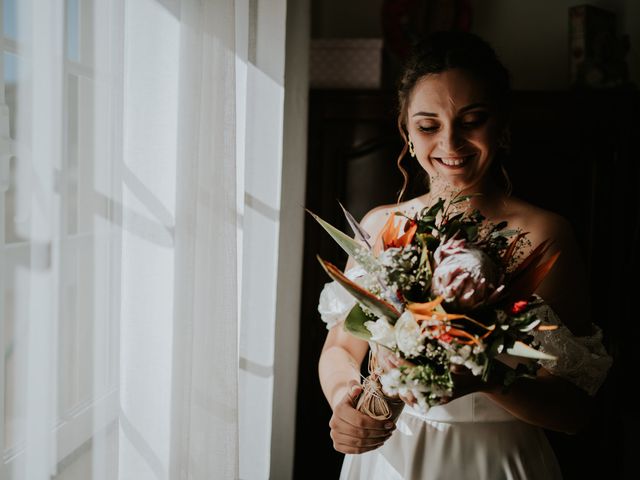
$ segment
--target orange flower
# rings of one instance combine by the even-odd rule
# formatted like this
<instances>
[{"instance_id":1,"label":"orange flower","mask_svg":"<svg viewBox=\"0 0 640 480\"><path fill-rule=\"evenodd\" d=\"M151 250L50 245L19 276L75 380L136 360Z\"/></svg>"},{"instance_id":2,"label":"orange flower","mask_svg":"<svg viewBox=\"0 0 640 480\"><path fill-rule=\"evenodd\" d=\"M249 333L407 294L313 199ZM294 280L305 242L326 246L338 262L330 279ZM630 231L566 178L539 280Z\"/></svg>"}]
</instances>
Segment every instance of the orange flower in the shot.
<instances>
[{"instance_id":1,"label":"orange flower","mask_svg":"<svg viewBox=\"0 0 640 480\"><path fill-rule=\"evenodd\" d=\"M442 326L447 325L446 333L448 336L449 341L454 338L461 344L481 344L480 340L485 338L493 331L494 326L488 327L465 315L459 314L447 314L441 306L444 297L439 296L432 301L423 303L409 303L406 308L411 312L418 323L426 321L439 321L441 326L435 325L428 326L433 332ZM479 337L466 331L462 325L456 325L456 328L450 323L453 320L472 323L486 330L484 334Z\"/></svg>"},{"instance_id":2,"label":"orange flower","mask_svg":"<svg viewBox=\"0 0 640 480\"><path fill-rule=\"evenodd\" d=\"M417 223L413 220L409 220L405 221L405 232L399 237L401 223L395 224L394 219L395 215L391 214L380 235L383 241L384 250L391 248L404 247L410 244L417 230ZM409 223L407 229L407 221Z\"/></svg>"}]
</instances>

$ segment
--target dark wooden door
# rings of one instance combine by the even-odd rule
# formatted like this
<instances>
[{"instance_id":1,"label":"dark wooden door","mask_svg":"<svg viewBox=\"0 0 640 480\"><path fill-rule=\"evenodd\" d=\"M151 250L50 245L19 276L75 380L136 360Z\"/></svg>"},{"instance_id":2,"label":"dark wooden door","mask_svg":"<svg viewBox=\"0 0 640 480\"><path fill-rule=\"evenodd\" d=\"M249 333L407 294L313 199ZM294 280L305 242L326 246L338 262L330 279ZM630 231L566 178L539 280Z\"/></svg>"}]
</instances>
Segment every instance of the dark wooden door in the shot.
<instances>
[{"instance_id":1,"label":"dark wooden door","mask_svg":"<svg viewBox=\"0 0 640 480\"><path fill-rule=\"evenodd\" d=\"M393 202L402 180L400 173L394 170L395 161L402 147L399 136L394 132L394 97L379 92L325 91L312 91L310 97L309 139L306 207L345 232L349 232L339 205L338 200L359 219L373 206ZM317 312L318 297L323 285L329 280L316 259L316 253L343 269L347 256L311 217L307 216L305 227L304 269L302 293L299 381L298 391L295 468L294 478L337 478L343 456L333 449L328 427L331 411L320 387L317 371L318 360L327 331Z\"/></svg>"}]
</instances>

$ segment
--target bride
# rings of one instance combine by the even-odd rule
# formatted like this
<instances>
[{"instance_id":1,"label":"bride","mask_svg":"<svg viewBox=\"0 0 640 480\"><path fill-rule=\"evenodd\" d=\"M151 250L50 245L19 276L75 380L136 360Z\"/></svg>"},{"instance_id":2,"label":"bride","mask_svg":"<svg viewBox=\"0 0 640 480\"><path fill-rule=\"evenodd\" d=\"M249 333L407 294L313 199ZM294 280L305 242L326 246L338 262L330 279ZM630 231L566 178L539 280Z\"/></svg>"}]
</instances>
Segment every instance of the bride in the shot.
<instances>
[{"instance_id":1,"label":"bride","mask_svg":"<svg viewBox=\"0 0 640 480\"><path fill-rule=\"evenodd\" d=\"M506 394L498 384L482 382L465 370L454 371L454 398L445 405L433 407L425 414L412 407L415 399L403 397L392 403L393 417L385 421L374 420L354 408L360 391L360 367L368 352L369 344L337 328L351 307L335 282L326 285L321 295L319 310L329 329L319 363L319 374L323 391L333 411L330 426L334 448L346 454L340 478L346 479L561 479L560 468L542 429L571 433L579 432L588 422L594 394L602 383L612 362L602 344L602 330L591 321L587 298L586 275L571 228L565 219L510 195L510 185L501 161L508 138L509 102L509 76L489 45L471 33L441 32L429 37L416 48L399 82L399 130L406 143L397 163L408 181L400 162L407 150L430 177L429 193L406 201L374 208L363 218L361 225L375 239L392 213L398 210L412 216L437 199L459 194L477 194L469 201L491 222L507 221L510 227L526 232L532 249L548 238L554 242L549 255L560 250L560 258L536 292L548 303L547 320L561 327L536 338L557 361L544 361L535 380L519 379ZM399 360L394 355L378 353L377 362L384 369L394 368ZM356 264L350 258L345 269L348 276L357 276Z\"/></svg>"}]
</instances>

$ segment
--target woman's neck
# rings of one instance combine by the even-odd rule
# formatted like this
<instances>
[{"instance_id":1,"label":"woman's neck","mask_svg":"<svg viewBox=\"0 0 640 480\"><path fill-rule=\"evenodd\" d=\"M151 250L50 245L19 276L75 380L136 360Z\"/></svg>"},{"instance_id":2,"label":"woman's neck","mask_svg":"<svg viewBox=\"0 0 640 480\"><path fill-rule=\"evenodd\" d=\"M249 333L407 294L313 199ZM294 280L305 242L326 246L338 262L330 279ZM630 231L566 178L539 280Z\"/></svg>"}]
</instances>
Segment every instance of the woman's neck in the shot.
<instances>
[{"instance_id":1,"label":"woman's neck","mask_svg":"<svg viewBox=\"0 0 640 480\"><path fill-rule=\"evenodd\" d=\"M469 202L461 202L459 209L464 209L470 207L478 210L487 217L494 217L500 215L506 206L506 195L502 188L489 178L468 187L461 189L455 187L450 184L436 178L431 180L430 187L430 191L419 198L420 203L424 204L425 206L434 204L440 197L447 202L458 196L471 195Z\"/></svg>"}]
</instances>

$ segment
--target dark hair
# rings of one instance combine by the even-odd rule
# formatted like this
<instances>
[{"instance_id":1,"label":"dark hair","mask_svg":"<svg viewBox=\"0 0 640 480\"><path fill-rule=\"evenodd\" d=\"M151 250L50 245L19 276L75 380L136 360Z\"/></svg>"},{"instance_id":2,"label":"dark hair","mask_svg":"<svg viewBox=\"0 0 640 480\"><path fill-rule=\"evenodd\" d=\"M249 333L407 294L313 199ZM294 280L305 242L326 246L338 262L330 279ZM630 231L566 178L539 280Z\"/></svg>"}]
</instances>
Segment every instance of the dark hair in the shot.
<instances>
[{"instance_id":1,"label":"dark hair","mask_svg":"<svg viewBox=\"0 0 640 480\"><path fill-rule=\"evenodd\" d=\"M507 116L510 109L510 83L509 72L500 61L492 47L485 41L476 35L471 33L458 31L443 31L431 34L415 45L404 67L403 72L398 83L398 105L399 109L397 123L401 135L405 143L402 151L398 158L397 163L404 177L404 184L398 199L399 203L406 189L408 181L407 171L401 166L401 160L406 155L408 148L408 141L406 123L408 101L412 91L418 81L427 75L440 73L450 69L458 68L465 70L485 82L494 103L499 110ZM506 183L510 184L507 177Z\"/></svg>"}]
</instances>

